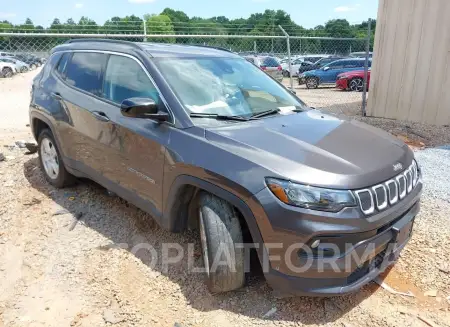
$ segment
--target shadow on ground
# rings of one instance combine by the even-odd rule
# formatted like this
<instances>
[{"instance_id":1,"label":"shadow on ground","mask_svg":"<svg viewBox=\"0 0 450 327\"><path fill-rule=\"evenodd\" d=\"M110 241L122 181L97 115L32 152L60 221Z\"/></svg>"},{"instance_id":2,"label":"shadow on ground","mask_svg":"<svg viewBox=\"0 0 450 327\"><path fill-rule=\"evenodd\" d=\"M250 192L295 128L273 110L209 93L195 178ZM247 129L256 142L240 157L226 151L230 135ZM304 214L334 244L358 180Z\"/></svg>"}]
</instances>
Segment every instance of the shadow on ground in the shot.
<instances>
[{"instance_id":1,"label":"shadow on ground","mask_svg":"<svg viewBox=\"0 0 450 327\"><path fill-rule=\"evenodd\" d=\"M107 191L97 184L87 180L82 180L74 187L63 189L55 189L46 182L39 168L38 160L35 156L24 163L24 173L31 186L52 200L75 216L81 214L80 223L104 236L112 242L97 249L104 251L113 248L121 244L128 244L128 250L139 243L146 242L155 248L157 252L161 253L161 243L178 243L186 248L188 243L193 243L195 247L195 267L201 266L200 249L197 232L189 231L184 234L176 234L170 233L160 228L149 215L118 197L108 195ZM262 274L258 271L248 276L247 286L240 290L220 295L211 295L204 285L201 274L187 273L187 260L183 260L180 264L172 266L166 271L159 262L153 269L160 272L179 285L181 291L187 302L194 308L201 311L224 310L249 317L260 318L273 307L277 308L276 314L269 319L283 321L296 321L306 324L323 324L335 321L358 305L362 301L374 293L377 287L374 283L370 284L354 294L332 298L319 298L295 297L280 299L274 298ZM134 253L144 264L149 265L151 261L151 256L147 250Z\"/></svg>"}]
</instances>

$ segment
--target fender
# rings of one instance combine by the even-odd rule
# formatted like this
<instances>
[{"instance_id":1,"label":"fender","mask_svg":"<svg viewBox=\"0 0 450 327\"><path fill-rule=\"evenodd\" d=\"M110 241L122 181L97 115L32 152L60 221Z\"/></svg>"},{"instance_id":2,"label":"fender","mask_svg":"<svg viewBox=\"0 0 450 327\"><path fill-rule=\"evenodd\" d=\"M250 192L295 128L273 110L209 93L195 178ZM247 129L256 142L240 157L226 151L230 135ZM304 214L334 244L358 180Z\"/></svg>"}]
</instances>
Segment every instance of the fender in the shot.
<instances>
[{"instance_id":1,"label":"fender","mask_svg":"<svg viewBox=\"0 0 450 327\"><path fill-rule=\"evenodd\" d=\"M180 206L180 192L186 185L197 187L225 200L238 209L242 214L247 224L254 242L261 244L263 243L262 237L254 216L251 210L245 201L241 199L232 193L216 185L194 176L186 175L179 175L172 184L169 194L165 202L163 223L162 225L170 231L175 232L180 232L185 228L187 221L187 213L181 214L178 209Z\"/></svg>"}]
</instances>

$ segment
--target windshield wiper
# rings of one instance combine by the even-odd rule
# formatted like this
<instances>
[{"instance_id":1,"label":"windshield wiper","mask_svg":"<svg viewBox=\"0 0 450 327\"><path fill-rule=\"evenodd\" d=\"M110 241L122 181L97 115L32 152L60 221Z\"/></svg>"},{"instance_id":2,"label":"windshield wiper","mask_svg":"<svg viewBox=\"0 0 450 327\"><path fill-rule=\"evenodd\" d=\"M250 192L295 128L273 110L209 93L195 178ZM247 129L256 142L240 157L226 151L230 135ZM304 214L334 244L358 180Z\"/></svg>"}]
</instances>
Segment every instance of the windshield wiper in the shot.
<instances>
[{"instance_id":1,"label":"windshield wiper","mask_svg":"<svg viewBox=\"0 0 450 327\"><path fill-rule=\"evenodd\" d=\"M224 120L243 121L247 121L250 119L248 118L236 115L234 116L229 115L225 115L209 113L190 113L190 117L197 118L210 118L220 120Z\"/></svg>"},{"instance_id":2,"label":"windshield wiper","mask_svg":"<svg viewBox=\"0 0 450 327\"><path fill-rule=\"evenodd\" d=\"M268 110L256 113L251 116L251 118L259 118L270 115L275 114L280 112L280 109L272 109Z\"/></svg>"}]
</instances>

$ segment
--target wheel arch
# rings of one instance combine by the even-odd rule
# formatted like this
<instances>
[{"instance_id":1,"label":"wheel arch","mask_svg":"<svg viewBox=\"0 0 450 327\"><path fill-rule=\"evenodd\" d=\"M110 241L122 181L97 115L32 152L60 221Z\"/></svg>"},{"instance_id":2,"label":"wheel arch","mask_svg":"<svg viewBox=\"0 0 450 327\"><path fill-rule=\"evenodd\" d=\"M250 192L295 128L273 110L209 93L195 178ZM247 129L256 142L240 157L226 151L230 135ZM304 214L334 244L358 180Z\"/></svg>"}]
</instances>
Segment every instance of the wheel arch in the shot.
<instances>
[{"instance_id":1,"label":"wheel arch","mask_svg":"<svg viewBox=\"0 0 450 327\"><path fill-rule=\"evenodd\" d=\"M263 244L262 237L254 216L250 208L247 203L236 195L218 185L213 184L200 178L189 175L180 175L173 182L164 205L164 217L162 223L164 227L173 232L181 232L193 223L196 218L197 210L197 196L200 191L206 191L228 202L237 209L238 213L241 215L240 219L247 226L241 226L248 229L253 243Z\"/></svg>"}]
</instances>

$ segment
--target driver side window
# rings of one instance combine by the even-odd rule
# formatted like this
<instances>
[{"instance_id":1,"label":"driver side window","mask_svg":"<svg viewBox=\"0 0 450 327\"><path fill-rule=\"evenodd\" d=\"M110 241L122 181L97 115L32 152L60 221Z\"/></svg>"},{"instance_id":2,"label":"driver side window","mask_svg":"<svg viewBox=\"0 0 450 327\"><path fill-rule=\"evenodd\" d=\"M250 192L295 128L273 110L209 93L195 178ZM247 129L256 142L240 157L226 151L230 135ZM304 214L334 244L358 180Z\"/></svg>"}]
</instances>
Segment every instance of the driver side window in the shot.
<instances>
[{"instance_id":1,"label":"driver side window","mask_svg":"<svg viewBox=\"0 0 450 327\"><path fill-rule=\"evenodd\" d=\"M104 79L103 94L105 98L119 104L126 99L135 97L150 98L154 100L158 105L159 101L159 95L157 90L141 66L133 59L123 56L115 55L111 55L108 62Z\"/></svg>"}]
</instances>

